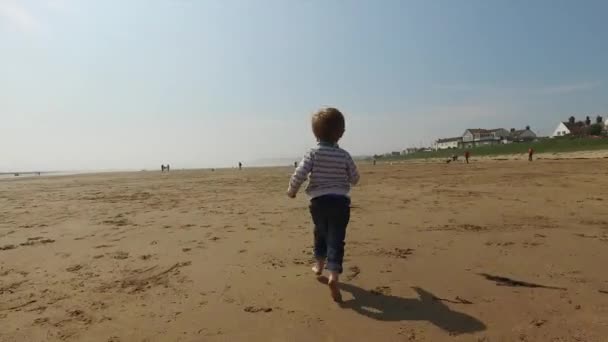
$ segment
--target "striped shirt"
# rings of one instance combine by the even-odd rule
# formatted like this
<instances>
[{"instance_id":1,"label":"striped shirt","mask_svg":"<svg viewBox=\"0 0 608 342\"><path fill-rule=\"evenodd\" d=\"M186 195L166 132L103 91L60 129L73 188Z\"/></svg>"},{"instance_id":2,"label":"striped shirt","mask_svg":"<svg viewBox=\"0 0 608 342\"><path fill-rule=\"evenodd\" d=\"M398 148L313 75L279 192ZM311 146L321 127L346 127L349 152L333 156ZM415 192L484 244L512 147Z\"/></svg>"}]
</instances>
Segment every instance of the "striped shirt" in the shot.
<instances>
[{"instance_id":1,"label":"striped shirt","mask_svg":"<svg viewBox=\"0 0 608 342\"><path fill-rule=\"evenodd\" d=\"M328 195L339 195L348 196L352 186L357 184L360 177L356 166L350 154L336 145L324 143L320 143L317 147L310 150L304 157L296 169L290 181L288 192L291 195L295 195L308 177L309 182L305 192L312 198Z\"/></svg>"}]
</instances>

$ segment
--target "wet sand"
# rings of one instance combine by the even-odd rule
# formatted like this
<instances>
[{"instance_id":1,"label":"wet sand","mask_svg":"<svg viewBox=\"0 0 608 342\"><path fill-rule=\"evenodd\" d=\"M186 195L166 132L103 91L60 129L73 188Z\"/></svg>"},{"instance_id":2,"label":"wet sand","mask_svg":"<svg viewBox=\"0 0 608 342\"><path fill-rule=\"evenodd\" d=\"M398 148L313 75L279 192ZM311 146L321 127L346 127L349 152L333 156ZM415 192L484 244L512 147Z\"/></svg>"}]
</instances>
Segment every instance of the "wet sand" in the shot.
<instances>
[{"instance_id":1,"label":"wet sand","mask_svg":"<svg viewBox=\"0 0 608 342\"><path fill-rule=\"evenodd\" d=\"M0 341L424 341L605 341L608 334L608 199L608 159L591 160L487 161L467 165L438 163L361 166L362 183L353 193L352 221L348 229L342 305L332 303L327 287L310 272L312 232L305 195L290 201L284 194L291 168L203 171L142 172L39 178L0 181Z\"/></svg>"}]
</instances>

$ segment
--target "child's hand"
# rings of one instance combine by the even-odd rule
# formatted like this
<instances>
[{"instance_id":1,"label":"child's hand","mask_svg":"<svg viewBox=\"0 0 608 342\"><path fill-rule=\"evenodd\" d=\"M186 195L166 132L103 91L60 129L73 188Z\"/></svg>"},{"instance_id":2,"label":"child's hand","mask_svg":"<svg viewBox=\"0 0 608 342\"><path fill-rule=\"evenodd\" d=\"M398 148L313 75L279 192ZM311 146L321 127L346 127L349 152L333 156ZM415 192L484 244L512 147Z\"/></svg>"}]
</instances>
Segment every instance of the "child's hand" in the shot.
<instances>
[{"instance_id":1,"label":"child's hand","mask_svg":"<svg viewBox=\"0 0 608 342\"><path fill-rule=\"evenodd\" d=\"M294 199L292 198L296 198L296 194L288 191L287 194L288 197Z\"/></svg>"}]
</instances>

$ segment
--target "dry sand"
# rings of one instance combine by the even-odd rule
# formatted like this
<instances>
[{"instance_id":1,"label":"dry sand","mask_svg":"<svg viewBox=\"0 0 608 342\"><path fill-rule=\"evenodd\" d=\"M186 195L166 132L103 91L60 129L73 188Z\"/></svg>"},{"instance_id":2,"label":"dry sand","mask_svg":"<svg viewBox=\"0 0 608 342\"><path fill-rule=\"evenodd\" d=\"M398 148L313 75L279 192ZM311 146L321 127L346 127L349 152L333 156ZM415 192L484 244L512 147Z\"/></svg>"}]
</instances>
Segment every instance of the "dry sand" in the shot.
<instances>
[{"instance_id":1,"label":"dry sand","mask_svg":"<svg viewBox=\"0 0 608 342\"><path fill-rule=\"evenodd\" d=\"M284 194L291 168L211 171L149 172L22 179L0 182L0 341L491 341L607 341L608 331L608 159L526 162L480 162L472 164L411 164L362 166L362 184L354 191L352 221L348 230L342 307L332 302L326 286L317 281L310 270L312 233L305 196L290 201Z\"/></svg>"}]
</instances>

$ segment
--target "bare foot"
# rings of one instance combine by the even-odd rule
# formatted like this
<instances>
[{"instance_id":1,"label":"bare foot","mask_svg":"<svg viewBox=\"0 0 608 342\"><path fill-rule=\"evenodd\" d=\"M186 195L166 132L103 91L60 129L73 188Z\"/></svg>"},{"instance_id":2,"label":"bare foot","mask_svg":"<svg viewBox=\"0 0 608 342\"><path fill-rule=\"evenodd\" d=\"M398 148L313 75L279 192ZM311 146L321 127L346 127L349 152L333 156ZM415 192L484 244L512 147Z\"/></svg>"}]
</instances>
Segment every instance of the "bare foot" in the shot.
<instances>
[{"instance_id":1,"label":"bare foot","mask_svg":"<svg viewBox=\"0 0 608 342\"><path fill-rule=\"evenodd\" d=\"M328 281L328 284L332 298L335 302L340 303L342 302L342 297L339 288L339 280L337 275L333 273L332 273Z\"/></svg>"},{"instance_id":2,"label":"bare foot","mask_svg":"<svg viewBox=\"0 0 608 342\"><path fill-rule=\"evenodd\" d=\"M322 261L317 261L315 265L312 268L312 269L315 274L315 275L320 276L322 275L324 267L324 262Z\"/></svg>"}]
</instances>

